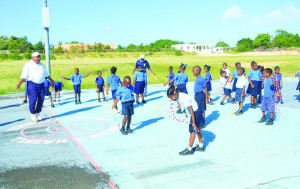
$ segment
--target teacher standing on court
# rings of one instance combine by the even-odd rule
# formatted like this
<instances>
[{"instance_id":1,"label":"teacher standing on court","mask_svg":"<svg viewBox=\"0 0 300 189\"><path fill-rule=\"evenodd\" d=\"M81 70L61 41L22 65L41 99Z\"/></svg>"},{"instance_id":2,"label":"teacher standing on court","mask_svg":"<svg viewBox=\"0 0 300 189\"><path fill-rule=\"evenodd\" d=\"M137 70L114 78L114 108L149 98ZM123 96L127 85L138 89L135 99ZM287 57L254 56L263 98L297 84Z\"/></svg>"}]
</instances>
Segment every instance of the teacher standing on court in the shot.
<instances>
[{"instance_id":1,"label":"teacher standing on court","mask_svg":"<svg viewBox=\"0 0 300 189\"><path fill-rule=\"evenodd\" d=\"M145 83L144 94L148 94L147 93L147 68L155 77L156 75L152 70L150 67L150 65L146 59L145 61L145 56L143 55L141 55L139 60L136 63L136 65L133 71L133 75L139 65L143 66L142 67L141 73L142 71L145 75Z\"/></svg>"},{"instance_id":2,"label":"teacher standing on court","mask_svg":"<svg viewBox=\"0 0 300 189\"><path fill-rule=\"evenodd\" d=\"M40 62L41 56L38 52L34 52L32 55L32 60L27 63L23 68L21 78L19 82L16 87L18 89L25 80L27 81L27 86L29 102L29 109L31 113L31 118L33 122L37 122L38 120L42 120L40 113L42 110L42 108L44 100L45 93L44 84L45 79L46 79L50 80L52 88L54 86L54 82L47 71L44 65Z\"/></svg>"}]
</instances>

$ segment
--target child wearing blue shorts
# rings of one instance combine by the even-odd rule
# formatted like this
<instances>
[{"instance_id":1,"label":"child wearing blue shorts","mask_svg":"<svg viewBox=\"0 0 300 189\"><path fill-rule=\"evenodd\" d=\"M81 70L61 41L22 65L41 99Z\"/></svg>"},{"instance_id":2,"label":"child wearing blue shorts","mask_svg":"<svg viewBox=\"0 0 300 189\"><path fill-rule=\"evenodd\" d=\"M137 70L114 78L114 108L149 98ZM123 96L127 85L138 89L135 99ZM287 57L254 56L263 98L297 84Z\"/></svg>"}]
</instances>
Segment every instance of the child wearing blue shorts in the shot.
<instances>
[{"instance_id":1,"label":"child wearing blue shorts","mask_svg":"<svg viewBox=\"0 0 300 189\"><path fill-rule=\"evenodd\" d=\"M132 84L134 87L134 92L136 95L136 103L139 104L140 104L138 99L139 97L140 94L141 96L143 105L144 104L147 102L144 100L144 95L145 81L146 77L145 79L145 75L142 71L141 73L142 66L140 65L138 65L137 68L137 72L135 72L134 77L133 84Z\"/></svg>"},{"instance_id":2,"label":"child wearing blue shorts","mask_svg":"<svg viewBox=\"0 0 300 189\"><path fill-rule=\"evenodd\" d=\"M119 76L115 75L117 70L117 68L113 66L110 71L111 71L111 75L107 78L107 84L106 93L108 96L108 91L111 85L111 90L113 101L114 103L116 100L115 94L117 90L122 82ZM118 109L116 105L115 107L116 111Z\"/></svg>"},{"instance_id":3,"label":"child wearing blue shorts","mask_svg":"<svg viewBox=\"0 0 300 189\"><path fill-rule=\"evenodd\" d=\"M274 94L275 86L275 82L274 75L272 75L272 69L268 68L264 70L264 77L266 78L264 82L264 95L262 99L261 108L263 116L259 121L260 124L267 121L266 126L267 125L273 125L273 120L275 109L275 98ZM268 122L267 120L266 113L266 111L270 112L270 118Z\"/></svg>"},{"instance_id":4,"label":"child wearing blue shorts","mask_svg":"<svg viewBox=\"0 0 300 189\"><path fill-rule=\"evenodd\" d=\"M280 68L277 66L275 66L275 70L274 68L275 73L273 73L273 75L275 79L275 95L276 103L280 103L279 102L282 104L284 103L282 99L282 95L281 90L283 88L282 81L282 74L280 72Z\"/></svg>"},{"instance_id":5,"label":"child wearing blue shorts","mask_svg":"<svg viewBox=\"0 0 300 189\"><path fill-rule=\"evenodd\" d=\"M208 103L210 104L214 101L213 100L210 96L210 92L212 91L211 80L212 82L212 77L210 73L210 70L211 66L205 65L204 68L205 73L206 71L205 78L206 82L207 94Z\"/></svg>"},{"instance_id":6,"label":"child wearing blue shorts","mask_svg":"<svg viewBox=\"0 0 300 189\"><path fill-rule=\"evenodd\" d=\"M255 109L256 108L258 107L257 102L257 95L259 95L259 91L260 89L259 85L260 77L260 72L257 68L257 63L254 61L252 61L251 64L252 70L249 72L248 77L249 83L247 91L247 94L251 95L251 108Z\"/></svg>"},{"instance_id":7,"label":"child wearing blue shorts","mask_svg":"<svg viewBox=\"0 0 300 189\"><path fill-rule=\"evenodd\" d=\"M294 76L299 77L299 81L297 86L296 89L297 90L299 91L299 103L300 101L300 68L296 73L296 75Z\"/></svg>"},{"instance_id":8,"label":"child wearing blue shorts","mask_svg":"<svg viewBox=\"0 0 300 189\"><path fill-rule=\"evenodd\" d=\"M87 75L79 74L79 69L77 68L76 67L74 71L76 73L74 74L69 78L64 78L64 77L62 78L66 80L70 80L72 81L75 94L75 103L76 105L79 104L77 103L81 104L80 96L81 90L81 79L84 78L88 77L91 72L91 70ZM77 101L77 93L78 95L78 102Z\"/></svg>"},{"instance_id":9,"label":"child wearing blue shorts","mask_svg":"<svg viewBox=\"0 0 300 189\"><path fill-rule=\"evenodd\" d=\"M172 101L176 101L181 104L183 108L187 109L188 115L186 112L186 117L187 119L189 113L191 120L190 118L189 130L190 134L189 147L184 150L180 152L179 151L179 155L191 155L196 151L201 151L203 152L205 150L203 144L201 127L202 127L201 123L203 123L203 117L201 112L198 107L197 103L194 98L185 93L179 92L178 89L175 89L175 86L172 86L168 88L167 93L167 97L171 99ZM198 140L199 140L199 144L193 148L194 141L195 139L195 132L197 132Z\"/></svg>"},{"instance_id":10,"label":"child wearing blue shorts","mask_svg":"<svg viewBox=\"0 0 300 189\"><path fill-rule=\"evenodd\" d=\"M169 75L165 77L169 78L168 79L168 81L170 81L174 79L175 77L175 75L173 71L173 67L171 65L169 68ZM169 83L169 86L174 86L174 82L170 82L172 83Z\"/></svg>"},{"instance_id":11,"label":"child wearing blue shorts","mask_svg":"<svg viewBox=\"0 0 300 189\"><path fill-rule=\"evenodd\" d=\"M101 102L100 93L102 93L103 99L103 101L106 101L104 91L104 79L102 77L102 73L103 72L99 71L97 73L98 76L95 81L97 89L98 97L98 102Z\"/></svg>"},{"instance_id":12,"label":"child wearing blue shorts","mask_svg":"<svg viewBox=\"0 0 300 189\"><path fill-rule=\"evenodd\" d=\"M55 107L54 106L52 99L51 93L49 89L51 85L51 82L47 79L45 79L44 84L45 96L48 96L50 100L51 104L51 107Z\"/></svg>"},{"instance_id":13,"label":"child wearing blue shorts","mask_svg":"<svg viewBox=\"0 0 300 189\"><path fill-rule=\"evenodd\" d=\"M233 102L234 104L234 101L231 95L231 89L232 87L230 82L227 78L226 80L226 70L225 72L222 68L220 71L221 78L220 76L220 81L223 86L224 90L224 96L220 104L221 105L225 105L224 101L225 101L227 97L229 97L232 104Z\"/></svg>"},{"instance_id":14,"label":"child wearing blue shorts","mask_svg":"<svg viewBox=\"0 0 300 189\"><path fill-rule=\"evenodd\" d=\"M243 105L243 103L245 99L244 97L246 85L247 83L247 79L244 75L245 71L245 69L241 67L239 67L237 71L238 76L239 76L236 83L236 88L235 101L239 103L239 110L236 112L235 113L236 116L243 114L243 109L242 111Z\"/></svg>"},{"instance_id":15,"label":"child wearing blue shorts","mask_svg":"<svg viewBox=\"0 0 300 189\"><path fill-rule=\"evenodd\" d=\"M125 76L123 80L123 84L117 88L116 95L115 93L116 99L112 107L114 110L119 100L121 100L122 104L122 115L124 115L124 117L122 123L122 127L120 130L120 131L123 135L127 135L128 133L132 133L132 131L130 128L131 121L132 117L133 114L134 116L134 105L133 107L134 100L133 87L131 84L131 79L129 76ZM125 131L125 126L127 122L127 127Z\"/></svg>"},{"instance_id":16,"label":"child wearing blue shorts","mask_svg":"<svg viewBox=\"0 0 300 189\"><path fill-rule=\"evenodd\" d=\"M62 89L62 87L64 87L63 83L59 82L55 82L55 86L54 87L55 91L54 96L54 102L56 102L56 94L58 94L58 101L60 101L60 92Z\"/></svg>"}]
</instances>

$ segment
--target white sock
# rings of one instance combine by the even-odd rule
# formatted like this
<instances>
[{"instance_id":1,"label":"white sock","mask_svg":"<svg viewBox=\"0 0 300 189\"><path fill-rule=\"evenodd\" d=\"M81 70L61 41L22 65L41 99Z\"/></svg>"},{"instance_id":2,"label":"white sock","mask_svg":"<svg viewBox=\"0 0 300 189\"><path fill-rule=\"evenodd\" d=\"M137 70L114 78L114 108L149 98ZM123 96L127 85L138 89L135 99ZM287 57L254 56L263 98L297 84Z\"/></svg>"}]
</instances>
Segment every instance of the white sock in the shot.
<instances>
[{"instance_id":1,"label":"white sock","mask_svg":"<svg viewBox=\"0 0 300 189\"><path fill-rule=\"evenodd\" d=\"M199 147L202 148L203 147L203 143L199 143Z\"/></svg>"},{"instance_id":2,"label":"white sock","mask_svg":"<svg viewBox=\"0 0 300 189\"><path fill-rule=\"evenodd\" d=\"M189 151L191 151L192 147L188 147Z\"/></svg>"}]
</instances>

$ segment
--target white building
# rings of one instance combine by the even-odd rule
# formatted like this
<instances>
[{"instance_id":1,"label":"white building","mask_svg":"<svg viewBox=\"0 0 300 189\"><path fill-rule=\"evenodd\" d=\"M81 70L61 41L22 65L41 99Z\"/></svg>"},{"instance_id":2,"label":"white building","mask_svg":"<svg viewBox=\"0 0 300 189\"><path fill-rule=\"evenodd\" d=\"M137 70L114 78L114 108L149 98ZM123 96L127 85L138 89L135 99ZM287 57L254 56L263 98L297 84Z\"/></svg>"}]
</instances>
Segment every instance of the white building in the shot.
<instances>
[{"instance_id":1,"label":"white building","mask_svg":"<svg viewBox=\"0 0 300 189\"><path fill-rule=\"evenodd\" d=\"M210 44L178 44L176 45L172 45L172 47L178 50L180 50L184 52L191 52L208 53L213 53L217 52L221 53L225 50L224 49L223 47L215 47L214 45Z\"/></svg>"}]
</instances>

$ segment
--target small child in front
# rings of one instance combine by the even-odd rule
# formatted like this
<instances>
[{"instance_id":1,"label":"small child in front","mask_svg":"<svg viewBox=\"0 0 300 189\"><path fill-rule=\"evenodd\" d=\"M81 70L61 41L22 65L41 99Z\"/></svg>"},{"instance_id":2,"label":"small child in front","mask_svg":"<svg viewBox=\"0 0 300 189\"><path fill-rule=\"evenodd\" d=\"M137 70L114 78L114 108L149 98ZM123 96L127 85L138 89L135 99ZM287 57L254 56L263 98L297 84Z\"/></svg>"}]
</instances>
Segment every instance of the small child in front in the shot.
<instances>
[{"instance_id":1,"label":"small child in front","mask_svg":"<svg viewBox=\"0 0 300 189\"><path fill-rule=\"evenodd\" d=\"M144 94L145 82L145 78L146 80L144 72L141 72L142 67L143 66L139 65L137 67L137 72L135 72L134 77L133 84L132 84L134 87L134 92L136 95L136 103L139 104L140 104L138 99L139 97L140 94L141 96L143 105L144 104L147 102L144 100Z\"/></svg>"},{"instance_id":2,"label":"small child in front","mask_svg":"<svg viewBox=\"0 0 300 189\"><path fill-rule=\"evenodd\" d=\"M279 102L282 104L284 103L282 99L282 95L281 90L283 88L282 81L282 74L280 72L280 68L277 66L275 66L275 70L274 68L275 73L273 73L273 75L275 79L275 95L276 103L280 103Z\"/></svg>"},{"instance_id":3,"label":"small child in front","mask_svg":"<svg viewBox=\"0 0 300 189\"><path fill-rule=\"evenodd\" d=\"M98 102L101 102L100 93L102 93L103 99L103 101L106 101L104 91L104 79L102 77L102 73L103 72L99 71L97 73L98 76L95 81L97 89L98 97Z\"/></svg>"},{"instance_id":4,"label":"small child in front","mask_svg":"<svg viewBox=\"0 0 300 189\"><path fill-rule=\"evenodd\" d=\"M51 107L55 107L54 106L52 99L51 93L49 89L51 85L51 82L47 79L46 78L44 82L45 96L48 96L50 100L51 104Z\"/></svg>"},{"instance_id":5,"label":"small child in front","mask_svg":"<svg viewBox=\"0 0 300 189\"><path fill-rule=\"evenodd\" d=\"M227 78L226 80L226 71L225 71L221 69L220 73L221 77L220 76L220 81L224 88L224 96L220 104L221 105L225 105L224 101L225 101L228 96L229 96L231 102L234 103L234 101L231 95L231 85L230 80L229 82Z\"/></svg>"},{"instance_id":6,"label":"small child in front","mask_svg":"<svg viewBox=\"0 0 300 189\"><path fill-rule=\"evenodd\" d=\"M266 78L264 82L264 95L262 99L261 108L263 116L259 121L259 123L268 122L265 124L268 125L273 125L273 120L275 109L275 98L274 94L275 86L275 82L274 75L272 75L272 69L268 68L264 70L264 77ZM267 121L266 112L266 111L270 112L270 117L269 121Z\"/></svg>"},{"instance_id":7,"label":"small child in front","mask_svg":"<svg viewBox=\"0 0 300 189\"><path fill-rule=\"evenodd\" d=\"M179 92L178 94L178 89L176 90L174 86L170 86L167 91L167 97L174 101L176 101L181 104L181 106L187 110L191 117L189 127L190 136L189 145L186 149L180 152L179 151L179 155L192 155L194 151L204 151L203 140L202 141L201 121L203 118L201 111L198 111L198 106L196 101L192 97L185 93ZM193 148L193 144L195 139L195 132L197 132L198 139L200 144ZM185 117L188 117L187 113Z\"/></svg>"},{"instance_id":8,"label":"small child in front","mask_svg":"<svg viewBox=\"0 0 300 189\"><path fill-rule=\"evenodd\" d=\"M80 96L81 90L81 79L84 78L88 77L91 72L91 70L87 75L79 74L79 69L77 68L75 68L74 72L76 73L74 74L69 78L67 78L63 77L63 79L67 80L71 80L72 81L75 94L75 103L76 105L79 104L77 103L81 104ZM77 93L78 95L78 102L77 101Z\"/></svg>"},{"instance_id":9,"label":"small child in front","mask_svg":"<svg viewBox=\"0 0 300 189\"><path fill-rule=\"evenodd\" d=\"M59 82L55 82L55 86L54 87L55 91L54 96L54 102L56 102L56 96L58 93L58 103L60 100L60 92L62 89L62 87L64 87L63 83Z\"/></svg>"},{"instance_id":10,"label":"small child in front","mask_svg":"<svg viewBox=\"0 0 300 189\"><path fill-rule=\"evenodd\" d=\"M119 76L115 75L117 70L117 67L113 66L111 69L111 74L107 79L107 86L106 93L108 96L108 91L111 86L111 90L113 101L114 103L116 100L115 94L118 88L122 82ZM115 106L115 109L118 110L117 106Z\"/></svg>"},{"instance_id":11,"label":"small child in front","mask_svg":"<svg viewBox=\"0 0 300 189\"><path fill-rule=\"evenodd\" d=\"M120 131L123 135L127 135L128 133L132 133L132 131L130 128L131 121L132 117L133 114L134 116L134 105L133 107L134 100L133 87L131 84L131 79L129 76L125 76L123 80L123 84L120 86L119 87L115 95L116 99L113 104L112 109L116 109L115 108L119 100L121 100L122 104L122 115L124 115L124 117L122 123L122 127L120 130ZM125 131L125 126L127 122L127 127Z\"/></svg>"},{"instance_id":12,"label":"small child in front","mask_svg":"<svg viewBox=\"0 0 300 189\"><path fill-rule=\"evenodd\" d=\"M243 109L242 111L244 99L245 89L247 83L247 79L244 75L245 71L245 69L241 67L237 69L237 75L239 76L236 82L236 90L235 101L239 103L239 110L236 112L235 113L236 116L243 114Z\"/></svg>"}]
</instances>

